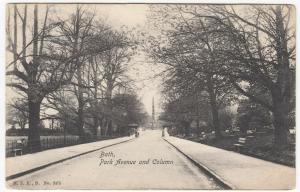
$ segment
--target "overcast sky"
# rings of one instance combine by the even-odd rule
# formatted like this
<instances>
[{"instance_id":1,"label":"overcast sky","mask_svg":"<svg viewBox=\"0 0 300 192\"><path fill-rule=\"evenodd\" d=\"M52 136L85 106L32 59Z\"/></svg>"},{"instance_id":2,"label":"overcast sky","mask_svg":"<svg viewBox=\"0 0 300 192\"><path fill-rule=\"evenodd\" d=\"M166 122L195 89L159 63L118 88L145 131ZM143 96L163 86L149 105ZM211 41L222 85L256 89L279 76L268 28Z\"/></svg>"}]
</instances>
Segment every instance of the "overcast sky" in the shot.
<instances>
[{"instance_id":1,"label":"overcast sky","mask_svg":"<svg viewBox=\"0 0 300 192\"><path fill-rule=\"evenodd\" d=\"M145 106L147 111L151 116L152 110L152 97L156 98L155 99L155 106L157 114L160 110L161 111L159 103L160 97L160 93L159 88L160 84L160 80L152 78L157 72L156 66L149 62L149 58L145 57L145 53L140 53L131 60L131 64L130 77L134 79L138 88L137 92ZM97 15L106 17L108 23L118 28L124 25L128 26L130 28L139 28L142 30L147 30L147 20L146 16L148 11L148 6L140 4L130 4L118 5L114 4L106 5L99 5L93 5Z\"/></svg>"},{"instance_id":2,"label":"overcast sky","mask_svg":"<svg viewBox=\"0 0 300 192\"><path fill-rule=\"evenodd\" d=\"M122 26L126 26L131 29L134 28L140 30L147 30L147 17L148 5L138 4L84 4L83 8L91 12L95 12L96 16L95 19L100 18L102 19L111 26L119 30ZM143 52L139 52L139 54L132 59L130 65L129 76L135 80L137 88L137 93L144 104L148 113L151 115L152 107L152 97L155 97L155 103L156 111L159 112L160 111L159 104L160 94L159 87L160 83L159 79L154 79L152 78L155 74L157 70L155 66L150 62L149 64L149 58L147 58ZM66 19L76 10L77 4L52 4L49 12L50 18L58 17L62 19ZM46 4L39 4L39 18L43 18L45 13ZM33 5L28 5L28 21L33 20L33 15L32 11L33 9ZM7 102L16 94L11 89L7 89ZM12 60L12 55L7 55L7 60L10 61L10 57ZM18 5L22 11L21 5Z\"/></svg>"}]
</instances>

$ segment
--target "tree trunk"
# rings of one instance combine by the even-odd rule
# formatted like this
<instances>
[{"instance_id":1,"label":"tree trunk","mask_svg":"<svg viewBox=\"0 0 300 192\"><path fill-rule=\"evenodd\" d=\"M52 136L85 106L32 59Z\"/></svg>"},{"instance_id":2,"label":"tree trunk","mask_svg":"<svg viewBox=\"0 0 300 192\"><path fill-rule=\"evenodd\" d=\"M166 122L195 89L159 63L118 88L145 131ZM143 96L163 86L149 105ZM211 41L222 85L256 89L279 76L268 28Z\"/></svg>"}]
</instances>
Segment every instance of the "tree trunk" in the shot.
<instances>
[{"instance_id":1,"label":"tree trunk","mask_svg":"<svg viewBox=\"0 0 300 192\"><path fill-rule=\"evenodd\" d=\"M112 121L110 120L108 120L107 134L108 136L112 136L113 134L113 130L111 129L113 129L112 125Z\"/></svg>"},{"instance_id":2,"label":"tree trunk","mask_svg":"<svg viewBox=\"0 0 300 192\"><path fill-rule=\"evenodd\" d=\"M77 72L78 90L78 124L78 128L79 138L81 142L84 142L85 138L84 133L84 103L83 92L82 71L82 65L83 64L79 63L79 58L76 58L76 62L78 67Z\"/></svg>"},{"instance_id":3,"label":"tree trunk","mask_svg":"<svg viewBox=\"0 0 300 192\"><path fill-rule=\"evenodd\" d=\"M93 117L94 127L94 136L97 140L98 129L99 123L99 121L97 117Z\"/></svg>"},{"instance_id":4,"label":"tree trunk","mask_svg":"<svg viewBox=\"0 0 300 192\"><path fill-rule=\"evenodd\" d=\"M29 108L29 129L28 142L28 146L29 152L37 152L41 150L40 135L41 130L40 113L40 108L41 102L39 101L34 101L30 99L29 100L28 104Z\"/></svg>"},{"instance_id":5,"label":"tree trunk","mask_svg":"<svg viewBox=\"0 0 300 192\"><path fill-rule=\"evenodd\" d=\"M199 135L201 134L200 125L200 108L199 95L197 91L196 96L196 102L197 100L196 107L196 115L197 113L196 120L196 127L197 129L196 134Z\"/></svg>"},{"instance_id":6,"label":"tree trunk","mask_svg":"<svg viewBox=\"0 0 300 192\"><path fill-rule=\"evenodd\" d=\"M274 135L274 147L278 149L284 149L288 144L288 107L289 103L279 95L275 93L275 95L273 95L273 115Z\"/></svg>"},{"instance_id":7,"label":"tree trunk","mask_svg":"<svg viewBox=\"0 0 300 192\"><path fill-rule=\"evenodd\" d=\"M26 130L25 129L26 123L26 121L21 121L23 122L19 122L21 123L19 124L22 131Z\"/></svg>"},{"instance_id":8,"label":"tree trunk","mask_svg":"<svg viewBox=\"0 0 300 192\"><path fill-rule=\"evenodd\" d=\"M108 123L109 125L108 121L109 122L106 118L105 123L105 127L104 136L108 136Z\"/></svg>"},{"instance_id":9,"label":"tree trunk","mask_svg":"<svg viewBox=\"0 0 300 192\"><path fill-rule=\"evenodd\" d=\"M197 135L200 135L201 134L200 125L200 121L199 116L197 116L196 123L197 131Z\"/></svg>"},{"instance_id":10,"label":"tree trunk","mask_svg":"<svg viewBox=\"0 0 300 192\"><path fill-rule=\"evenodd\" d=\"M190 123L187 121L182 121L183 129L184 127L184 132L185 136L190 136Z\"/></svg>"},{"instance_id":11,"label":"tree trunk","mask_svg":"<svg viewBox=\"0 0 300 192\"><path fill-rule=\"evenodd\" d=\"M100 126L100 130L98 131L100 131L99 135L102 136L104 135L104 118L103 116L100 120L99 124Z\"/></svg>"},{"instance_id":12,"label":"tree trunk","mask_svg":"<svg viewBox=\"0 0 300 192\"><path fill-rule=\"evenodd\" d=\"M220 129L220 124L218 110L216 99L216 95L213 89L213 85L212 84L211 79L212 78L208 77L208 83L207 85L208 89L209 97L211 108L212 120L213 126L215 133L216 138L221 138L222 136Z\"/></svg>"},{"instance_id":13,"label":"tree trunk","mask_svg":"<svg viewBox=\"0 0 300 192\"><path fill-rule=\"evenodd\" d=\"M112 116L113 105L112 107L112 96L113 84L111 78L109 78L107 85L106 95L107 103L108 108ZM113 130L112 124L112 120L110 118L112 117L110 117L106 120L108 120L107 134L110 136L112 136L113 131L112 128Z\"/></svg>"},{"instance_id":14,"label":"tree trunk","mask_svg":"<svg viewBox=\"0 0 300 192\"><path fill-rule=\"evenodd\" d=\"M77 110L78 116L78 122L77 126L78 130L79 138L81 142L84 142L85 138L84 133L84 106L83 95L83 91L82 73L82 63L80 63L79 56L78 57L79 49L79 36L80 24L81 20L80 15L81 13L79 7L77 7L75 18L74 33L74 37L73 35L74 40L73 47L73 53L76 57L75 60L75 64L77 67L77 71L78 93L78 98L77 96L78 102L78 112Z\"/></svg>"},{"instance_id":15,"label":"tree trunk","mask_svg":"<svg viewBox=\"0 0 300 192\"><path fill-rule=\"evenodd\" d=\"M278 67L278 73L276 85L272 89L273 110L274 128L275 128L274 133L274 146L279 149L282 149L286 147L288 143L288 119L289 109L291 94L291 85L289 56L288 52L287 39L286 33L284 29L284 24L281 7L277 5L276 10L276 32L280 38L276 38L276 47Z\"/></svg>"},{"instance_id":16,"label":"tree trunk","mask_svg":"<svg viewBox=\"0 0 300 192\"><path fill-rule=\"evenodd\" d=\"M28 94L29 119L29 125L28 146L29 152L37 152L41 150L40 135L41 130L40 113L40 107L42 100L40 96L41 93L37 90L36 89L37 85L36 82L38 63L38 57L37 53L38 45L38 6L36 3L34 6L33 37L34 35L32 53L33 53L32 60L32 67L30 67L30 72L28 72L27 71L29 79L28 90L27 96Z\"/></svg>"},{"instance_id":17,"label":"tree trunk","mask_svg":"<svg viewBox=\"0 0 300 192\"><path fill-rule=\"evenodd\" d=\"M212 117L214 129L216 138L221 138L222 136L220 129L220 125L219 120L218 110L215 103L213 102L211 102Z\"/></svg>"},{"instance_id":18,"label":"tree trunk","mask_svg":"<svg viewBox=\"0 0 300 192\"><path fill-rule=\"evenodd\" d=\"M275 126L274 135L274 145L276 148L281 149L286 147L288 143L287 136L287 121L286 114L285 114L279 109L274 109L274 128Z\"/></svg>"},{"instance_id":19,"label":"tree trunk","mask_svg":"<svg viewBox=\"0 0 300 192\"><path fill-rule=\"evenodd\" d=\"M84 142L85 138L84 137L84 120L83 107L83 103L81 99L79 99L78 102L79 102L78 113L78 126L77 124L78 128L79 138L81 142Z\"/></svg>"},{"instance_id":20,"label":"tree trunk","mask_svg":"<svg viewBox=\"0 0 300 192\"><path fill-rule=\"evenodd\" d=\"M25 59L27 55L26 54L26 33L27 17L27 5L25 5L24 10L24 16L22 24L22 41L23 39L22 43L23 55L25 61L27 59Z\"/></svg>"},{"instance_id":21,"label":"tree trunk","mask_svg":"<svg viewBox=\"0 0 300 192\"><path fill-rule=\"evenodd\" d=\"M18 41L17 36L18 38L17 33L18 35L17 28L18 30L17 15L17 6L15 3L14 8L14 43L13 47L14 55L14 68L16 68L17 62L17 47Z\"/></svg>"}]
</instances>

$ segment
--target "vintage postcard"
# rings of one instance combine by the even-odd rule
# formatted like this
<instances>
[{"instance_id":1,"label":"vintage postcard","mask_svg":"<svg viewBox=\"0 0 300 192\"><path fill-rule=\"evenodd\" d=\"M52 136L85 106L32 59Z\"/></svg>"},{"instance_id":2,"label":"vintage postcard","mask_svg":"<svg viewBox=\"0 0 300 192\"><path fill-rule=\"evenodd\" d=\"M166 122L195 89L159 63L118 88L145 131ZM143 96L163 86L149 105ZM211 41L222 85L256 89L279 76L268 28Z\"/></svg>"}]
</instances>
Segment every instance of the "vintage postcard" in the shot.
<instances>
[{"instance_id":1,"label":"vintage postcard","mask_svg":"<svg viewBox=\"0 0 300 192\"><path fill-rule=\"evenodd\" d=\"M5 66L6 92L6 118L5 129L6 173L6 189L46 190L59 189L88 189L173 190L182 189L213 190L244 189L280 190L296 189L295 153L296 133L295 121L296 37L296 6L288 4L141 4L116 4L8 3L6 7L5 27L6 31L6 62Z\"/></svg>"}]
</instances>

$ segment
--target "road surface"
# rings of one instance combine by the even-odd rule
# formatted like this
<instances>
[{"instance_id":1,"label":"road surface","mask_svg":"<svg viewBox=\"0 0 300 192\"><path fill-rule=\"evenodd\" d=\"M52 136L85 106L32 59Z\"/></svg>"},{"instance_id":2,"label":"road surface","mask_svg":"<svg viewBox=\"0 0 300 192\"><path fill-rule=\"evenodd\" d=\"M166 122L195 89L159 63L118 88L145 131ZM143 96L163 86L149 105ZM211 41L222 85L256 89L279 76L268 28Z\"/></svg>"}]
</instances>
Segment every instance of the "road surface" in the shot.
<instances>
[{"instance_id":1,"label":"road surface","mask_svg":"<svg viewBox=\"0 0 300 192\"><path fill-rule=\"evenodd\" d=\"M190 161L161 138L161 131L154 130L152 131L145 131L140 134L140 137L125 143L107 148L60 163L18 178L13 180L8 181L9 187L17 189L220 189L221 187L211 178L206 175L197 167L190 162Z\"/></svg>"}]
</instances>

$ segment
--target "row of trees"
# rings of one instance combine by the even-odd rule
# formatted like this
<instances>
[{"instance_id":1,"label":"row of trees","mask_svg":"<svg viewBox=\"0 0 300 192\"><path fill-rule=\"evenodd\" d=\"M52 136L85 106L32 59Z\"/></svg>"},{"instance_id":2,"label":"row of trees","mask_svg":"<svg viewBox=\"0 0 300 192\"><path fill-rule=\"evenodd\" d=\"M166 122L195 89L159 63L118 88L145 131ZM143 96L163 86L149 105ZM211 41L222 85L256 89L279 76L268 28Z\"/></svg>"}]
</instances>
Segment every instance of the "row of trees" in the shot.
<instances>
[{"instance_id":1,"label":"row of trees","mask_svg":"<svg viewBox=\"0 0 300 192\"><path fill-rule=\"evenodd\" d=\"M97 19L95 13L88 12L81 6L77 6L72 14L67 18L62 18L55 16L55 6L43 5L16 5L9 5L7 17L7 50L13 55L7 65L7 84L19 93L18 102L28 107L22 108L27 112L29 129L28 142L29 151L40 151L41 119L57 119L66 127L75 127L82 142L86 139L85 128L88 124L94 131L93 135L97 136L99 126L105 130L100 134L113 135L113 124L128 122L141 122L145 115L140 103L133 90L133 83L126 74L130 59L136 53L137 41L132 33L114 29L100 19ZM131 109L115 110L115 106L119 106L120 102L130 102ZM55 112L49 115L48 110L53 108ZM12 106L21 106L15 102Z\"/></svg>"},{"instance_id":2,"label":"row of trees","mask_svg":"<svg viewBox=\"0 0 300 192\"><path fill-rule=\"evenodd\" d=\"M161 35L150 38L147 42L150 54L156 63L165 67L164 91L166 98L166 108L176 105L181 106L180 111L183 122L189 122L189 119L198 119L203 116L203 112L210 111L212 125L217 137L221 137L220 111L238 103L242 99L258 105L272 115L274 130L274 145L279 148L285 147L288 143L287 137L290 115L295 109L294 83L295 79L295 8L289 5L238 5L153 5L149 17L150 22L160 29ZM166 110L165 116L169 116L175 110ZM187 103L182 106L183 100Z\"/></svg>"}]
</instances>

